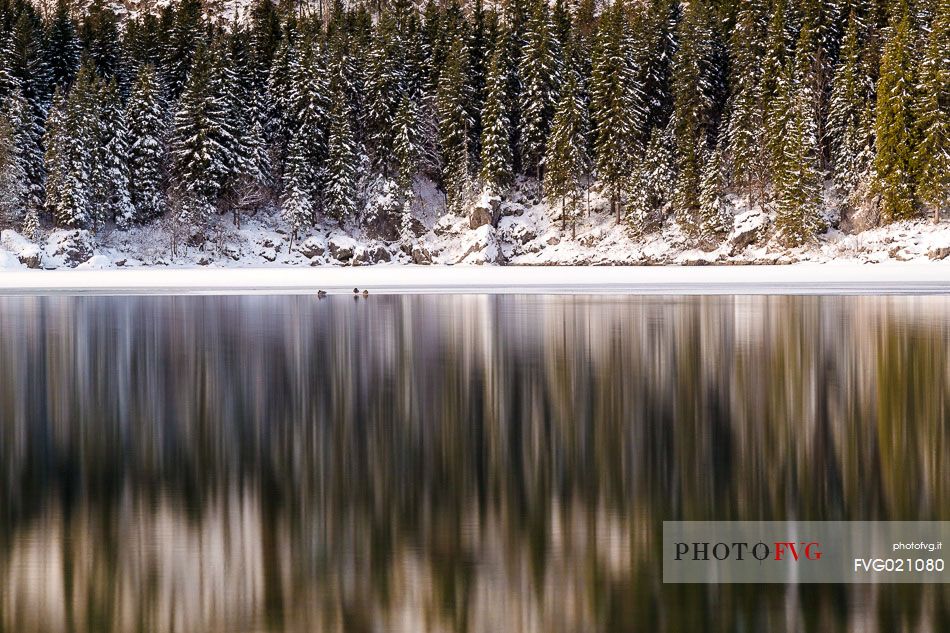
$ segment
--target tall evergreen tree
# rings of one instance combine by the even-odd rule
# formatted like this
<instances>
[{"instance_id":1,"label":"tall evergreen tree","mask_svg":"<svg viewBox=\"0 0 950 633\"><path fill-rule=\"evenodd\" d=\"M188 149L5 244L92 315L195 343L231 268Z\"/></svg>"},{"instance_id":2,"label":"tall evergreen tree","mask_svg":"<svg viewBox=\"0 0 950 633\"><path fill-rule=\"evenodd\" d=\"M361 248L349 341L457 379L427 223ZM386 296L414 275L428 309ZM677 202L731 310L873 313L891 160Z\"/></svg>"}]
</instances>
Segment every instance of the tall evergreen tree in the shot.
<instances>
[{"instance_id":1,"label":"tall evergreen tree","mask_svg":"<svg viewBox=\"0 0 950 633\"><path fill-rule=\"evenodd\" d=\"M762 60L765 50L767 8L763 0L751 0L740 5L737 22L730 41L731 57L731 83L733 91L730 101L730 114L726 132L731 163L731 178L733 186L740 192L751 198L754 189L761 189L764 167L761 162L761 150L763 139L762 87L761 82Z\"/></svg>"},{"instance_id":2,"label":"tall evergreen tree","mask_svg":"<svg viewBox=\"0 0 950 633\"><path fill-rule=\"evenodd\" d=\"M496 39L489 66L487 81L487 95L482 116L481 161L481 179L491 192L499 193L510 184L513 172L508 91L510 70L508 64L508 35L502 30Z\"/></svg>"},{"instance_id":3,"label":"tall evergreen tree","mask_svg":"<svg viewBox=\"0 0 950 633\"><path fill-rule=\"evenodd\" d=\"M800 32L794 59L790 66L788 77L785 83L787 91L783 102L789 108L785 118L787 122L784 132L785 150L780 172L776 176L778 189L776 225L785 242L790 245L802 244L816 233L821 225L820 211L822 178L820 164L820 152L817 118L819 81L816 60L819 54L817 32L811 22L807 19Z\"/></svg>"},{"instance_id":4,"label":"tall evergreen tree","mask_svg":"<svg viewBox=\"0 0 950 633\"><path fill-rule=\"evenodd\" d=\"M921 67L916 114L919 142L914 159L918 176L918 194L922 202L932 206L934 221L939 221L941 208L946 208L950 202L950 0L936 0L933 20Z\"/></svg>"},{"instance_id":5,"label":"tall evergreen tree","mask_svg":"<svg viewBox=\"0 0 950 633\"><path fill-rule=\"evenodd\" d=\"M526 171L534 168L539 176L556 104L558 99L557 88L561 80L559 69L557 43L554 37L549 5L546 0L535 0L525 31L525 40L520 61L519 74L522 86L521 95L520 135L523 167Z\"/></svg>"},{"instance_id":6,"label":"tall evergreen tree","mask_svg":"<svg viewBox=\"0 0 950 633\"><path fill-rule=\"evenodd\" d=\"M545 193L548 199L559 204L562 230L570 220L574 229L578 205L578 194L580 186L580 179L586 170L587 158L585 149L586 113L578 92L578 77L570 72L555 114L551 135L544 160L545 170Z\"/></svg>"},{"instance_id":7,"label":"tall evergreen tree","mask_svg":"<svg viewBox=\"0 0 950 633\"><path fill-rule=\"evenodd\" d=\"M233 156L227 104L221 91L220 70L213 52L202 44L196 51L189 76L174 117L171 148L173 160L173 174L177 181L176 186L182 205L183 220L197 229L204 229L210 221L219 197L223 194L232 174Z\"/></svg>"},{"instance_id":8,"label":"tall evergreen tree","mask_svg":"<svg viewBox=\"0 0 950 633\"><path fill-rule=\"evenodd\" d=\"M621 216L621 200L623 189L629 175L631 162L636 149L631 146L631 139L635 138L637 110L631 98L633 94L629 88L633 80L630 76L629 58L624 47L624 5L618 1L602 16L600 28L593 54L591 84L591 117L594 123L596 168L597 176L609 194L611 207L619 223Z\"/></svg>"},{"instance_id":9,"label":"tall evergreen tree","mask_svg":"<svg viewBox=\"0 0 950 633\"><path fill-rule=\"evenodd\" d=\"M843 38L838 65L834 77L827 128L830 139L832 161L835 183L849 201L855 202L855 197L864 190L869 178L874 153L873 140L873 111L870 106L874 89L873 80L866 72L859 20L856 14L852 12Z\"/></svg>"},{"instance_id":10,"label":"tall evergreen tree","mask_svg":"<svg viewBox=\"0 0 950 633\"><path fill-rule=\"evenodd\" d=\"M292 139L287 160L287 165L284 174L284 190L281 205L281 212L291 231L290 249L302 228L312 223L314 211L311 195L312 183L314 179L311 168L308 164L303 131L299 131Z\"/></svg>"},{"instance_id":11,"label":"tall evergreen tree","mask_svg":"<svg viewBox=\"0 0 950 633\"><path fill-rule=\"evenodd\" d=\"M45 58L52 73L53 85L62 89L68 88L71 84L78 69L81 46L77 35L75 26L70 16L66 0L57 0L56 9L45 40Z\"/></svg>"},{"instance_id":12,"label":"tall evergreen tree","mask_svg":"<svg viewBox=\"0 0 950 633\"><path fill-rule=\"evenodd\" d=\"M456 36L444 68L440 75L437 96L440 144L443 160L443 182L448 208L457 211L461 206L469 192L470 178L470 156L469 131L472 125L466 105L466 75L468 64L468 53L465 40L460 36Z\"/></svg>"},{"instance_id":13,"label":"tall evergreen tree","mask_svg":"<svg viewBox=\"0 0 950 633\"><path fill-rule=\"evenodd\" d=\"M679 47L674 59L672 82L674 101L673 121L677 155L677 171L676 208L679 222L689 228L695 228L699 209L699 199L703 152L713 123L711 119L713 103L714 80L709 71L711 57L713 53L709 8L706 3L692 2L685 6L683 15L677 29Z\"/></svg>"},{"instance_id":14,"label":"tall evergreen tree","mask_svg":"<svg viewBox=\"0 0 950 633\"><path fill-rule=\"evenodd\" d=\"M913 112L914 94L914 53L913 41L914 33L911 23L910 11L905 0L900 0L894 10L881 62L880 77L877 84L876 123L875 188L881 196L881 219L886 222L912 218L915 213L915 187L916 175L914 155L916 149Z\"/></svg>"},{"instance_id":15,"label":"tall evergreen tree","mask_svg":"<svg viewBox=\"0 0 950 633\"><path fill-rule=\"evenodd\" d=\"M357 163L358 159L357 148L352 129L351 116L341 87L337 86L333 93L333 106L331 111L327 168L326 207L327 215L341 224L347 219L355 216L357 209Z\"/></svg>"},{"instance_id":16,"label":"tall evergreen tree","mask_svg":"<svg viewBox=\"0 0 950 633\"><path fill-rule=\"evenodd\" d=\"M101 86L99 93L97 148L93 156L95 162L93 184L97 215L120 226L128 226L134 217L129 188L128 149L128 134L125 124L123 108L117 82L114 78Z\"/></svg>"},{"instance_id":17,"label":"tall evergreen tree","mask_svg":"<svg viewBox=\"0 0 950 633\"><path fill-rule=\"evenodd\" d=\"M128 102L125 113L128 138L128 162L130 201L133 211L131 220L135 222L145 222L161 215L164 205L162 186L162 170L165 135L165 115L163 111L157 75L154 66L146 65L139 72Z\"/></svg>"}]
</instances>

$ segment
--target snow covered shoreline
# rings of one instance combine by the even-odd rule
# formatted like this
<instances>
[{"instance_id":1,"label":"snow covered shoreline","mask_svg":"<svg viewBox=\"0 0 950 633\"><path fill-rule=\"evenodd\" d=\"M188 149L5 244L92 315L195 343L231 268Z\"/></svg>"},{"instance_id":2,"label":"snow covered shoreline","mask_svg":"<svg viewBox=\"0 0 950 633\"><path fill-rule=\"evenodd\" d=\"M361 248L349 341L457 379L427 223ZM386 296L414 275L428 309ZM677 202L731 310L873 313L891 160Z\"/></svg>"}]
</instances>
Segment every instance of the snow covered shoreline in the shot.
<instances>
[{"instance_id":1,"label":"snow covered shoreline","mask_svg":"<svg viewBox=\"0 0 950 633\"><path fill-rule=\"evenodd\" d=\"M748 266L690 267L666 266L646 267L506 266L436 266L386 265L355 267L271 268L152 268L93 270L23 270L0 272L0 294L98 294L103 295L144 294L315 294L321 290L331 294L353 294L354 287L375 294L441 293L496 294L650 294L655 295L800 294L950 294L950 263L943 262L876 264L800 264L776 266Z\"/></svg>"}]
</instances>

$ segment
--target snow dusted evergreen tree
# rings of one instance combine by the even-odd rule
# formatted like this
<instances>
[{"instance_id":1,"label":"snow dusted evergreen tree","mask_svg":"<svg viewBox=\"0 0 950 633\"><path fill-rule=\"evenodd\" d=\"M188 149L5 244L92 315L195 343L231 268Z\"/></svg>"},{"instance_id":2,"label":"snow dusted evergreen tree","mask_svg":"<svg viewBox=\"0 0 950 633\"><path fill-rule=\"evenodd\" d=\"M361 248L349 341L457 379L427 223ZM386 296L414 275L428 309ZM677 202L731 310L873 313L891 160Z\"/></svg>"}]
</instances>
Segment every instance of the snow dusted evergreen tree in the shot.
<instances>
[{"instance_id":1,"label":"snow dusted evergreen tree","mask_svg":"<svg viewBox=\"0 0 950 633\"><path fill-rule=\"evenodd\" d=\"M93 192L91 186L91 168L96 146L98 126L95 118L95 94L98 88L92 64L88 63L82 66L67 98L57 91L47 125L46 148L46 161L48 170L46 206L57 225L70 228L85 228L94 221L92 214Z\"/></svg>"},{"instance_id":2,"label":"snow dusted evergreen tree","mask_svg":"<svg viewBox=\"0 0 950 633\"><path fill-rule=\"evenodd\" d=\"M286 167L284 174L284 192L281 204L281 212L291 231L290 249L302 228L310 225L313 221L314 211L311 195L312 183L314 179L312 169L307 160L304 133L298 133L292 139Z\"/></svg>"},{"instance_id":3,"label":"snow dusted evergreen tree","mask_svg":"<svg viewBox=\"0 0 950 633\"><path fill-rule=\"evenodd\" d=\"M508 35L502 30L496 39L489 66L487 80L487 94L482 117L481 160L481 179L490 192L499 193L510 184L513 172L508 91L510 70L508 63Z\"/></svg>"},{"instance_id":4,"label":"snow dusted evergreen tree","mask_svg":"<svg viewBox=\"0 0 950 633\"><path fill-rule=\"evenodd\" d=\"M912 218L915 214L915 126L913 114L914 94L914 51L910 12L905 0L900 0L893 11L881 62L880 77L877 84L876 127L875 188L881 197L881 218L885 223Z\"/></svg>"},{"instance_id":5,"label":"snow dusted evergreen tree","mask_svg":"<svg viewBox=\"0 0 950 633\"><path fill-rule=\"evenodd\" d=\"M358 155L350 118L350 112L340 85L333 90L333 104L330 117L330 127L328 147L326 201L326 215L341 224L347 219L355 216L357 209L357 167Z\"/></svg>"},{"instance_id":6,"label":"snow dusted evergreen tree","mask_svg":"<svg viewBox=\"0 0 950 633\"><path fill-rule=\"evenodd\" d=\"M175 116L171 148L173 159L173 170L182 206L182 220L199 230L207 227L220 197L230 182L235 164L234 143L228 117L230 112L222 91L223 85L220 65L213 52L201 44L195 54L190 73Z\"/></svg>"},{"instance_id":7,"label":"snow dusted evergreen tree","mask_svg":"<svg viewBox=\"0 0 950 633\"><path fill-rule=\"evenodd\" d=\"M575 226L580 179L586 170L587 158L585 149L586 113L578 92L578 78L573 72L568 75L554 119L552 130L544 160L545 174L544 173L545 194L548 199L559 205L561 222L563 230L569 221Z\"/></svg>"},{"instance_id":8,"label":"snow dusted evergreen tree","mask_svg":"<svg viewBox=\"0 0 950 633\"><path fill-rule=\"evenodd\" d=\"M95 193L96 214L102 219L106 219L120 226L127 226L132 222L134 214L130 198L128 160L128 135L125 124L122 104L116 80L112 79L102 85L99 92L101 101L98 110L98 130L97 147L94 153L95 171L101 179L93 178L93 185Z\"/></svg>"},{"instance_id":9,"label":"snow dusted evergreen tree","mask_svg":"<svg viewBox=\"0 0 950 633\"><path fill-rule=\"evenodd\" d=\"M711 244L719 240L728 228L723 199L724 181L721 142L713 151L704 151L705 155L700 184L699 207L699 238Z\"/></svg>"},{"instance_id":10,"label":"snow dusted evergreen tree","mask_svg":"<svg viewBox=\"0 0 950 633\"><path fill-rule=\"evenodd\" d=\"M329 81L320 45L316 38L308 35L301 40L299 58L294 64L293 84L290 88L290 110L288 119L291 127L291 134L301 137L299 150L303 152L302 156L311 166L309 182L300 184L307 187L308 193L315 206L319 200L327 176L324 172L328 154L328 138L330 122L329 112L331 105Z\"/></svg>"},{"instance_id":11,"label":"snow dusted evergreen tree","mask_svg":"<svg viewBox=\"0 0 950 633\"><path fill-rule=\"evenodd\" d=\"M872 99L874 88L873 79L867 75L863 57L866 53L861 41L861 28L856 14L852 12L843 38L838 67L834 76L827 127L830 140L835 183L849 201L856 202L855 198L867 188L874 154Z\"/></svg>"},{"instance_id":12,"label":"snow dusted evergreen tree","mask_svg":"<svg viewBox=\"0 0 950 633\"><path fill-rule=\"evenodd\" d=\"M786 0L773 0L766 38L766 49L762 64L761 86L762 114L764 121L763 166L775 194L778 186L776 178L782 171L785 159L784 141L790 109L789 100L790 92L788 67L794 54L794 41L789 42L787 13L789 12Z\"/></svg>"},{"instance_id":13,"label":"snow dusted evergreen tree","mask_svg":"<svg viewBox=\"0 0 950 633\"><path fill-rule=\"evenodd\" d=\"M558 98L557 90L561 80L559 66L557 43L554 38L549 5L546 0L535 0L525 31L525 40L520 61L519 76L522 87L520 98L521 102L520 136L523 168L527 170L535 169L540 180L541 168L554 111Z\"/></svg>"},{"instance_id":14,"label":"snow dusted evergreen tree","mask_svg":"<svg viewBox=\"0 0 950 633\"><path fill-rule=\"evenodd\" d=\"M820 168L820 151L818 135L817 114L818 101L817 94L819 83L816 74L816 57L818 53L818 37L813 25L807 20L801 29L794 59L787 82L787 96L784 101L787 105L785 136L785 150L780 172L776 175L778 190L776 226L785 242L790 245L800 245L813 236L821 226L820 208L822 175Z\"/></svg>"},{"instance_id":15,"label":"snow dusted evergreen tree","mask_svg":"<svg viewBox=\"0 0 950 633\"><path fill-rule=\"evenodd\" d=\"M466 106L466 89L467 49L464 38L457 35L454 39L445 67L440 75L437 98L437 106L439 118L439 135L443 161L443 186L446 193L447 208L458 211L469 192L470 182L470 163L469 130L472 124Z\"/></svg>"},{"instance_id":16,"label":"snow dusted evergreen tree","mask_svg":"<svg viewBox=\"0 0 950 633\"><path fill-rule=\"evenodd\" d=\"M403 196L409 198L412 194L412 182L418 168L419 159L422 151L415 104L408 94L404 94L401 100L394 123L394 136L393 155L396 167L396 176L397 184L403 193Z\"/></svg>"},{"instance_id":17,"label":"snow dusted evergreen tree","mask_svg":"<svg viewBox=\"0 0 950 633\"><path fill-rule=\"evenodd\" d=\"M611 207L619 223L621 216L621 200L624 186L629 175L634 149L631 145L631 140L635 135L637 115L629 87L632 82L630 75L629 58L624 47L624 5L618 0L602 16L600 29L593 54L591 84L591 117L594 124L596 169L597 175L605 189L609 192Z\"/></svg>"},{"instance_id":18,"label":"snow dusted evergreen tree","mask_svg":"<svg viewBox=\"0 0 950 633\"><path fill-rule=\"evenodd\" d=\"M131 221L141 223L157 217L162 213L164 206L162 186L162 168L164 152L165 120L156 71L152 65L145 65L139 72L128 102L125 113L128 142L128 163L130 200L132 211ZM120 224L126 225L129 220L122 220Z\"/></svg>"},{"instance_id":19,"label":"snow dusted evergreen tree","mask_svg":"<svg viewBox=\"0 0 950 633\"><path fill-rule=\"evenodd\" d=\"M918 88L918 105L916 113L919 143L915 157L915 162L918 172L918 194L921 201L932 206L934 221L939 221L941 208L946 208L950 202L950 0L935 0L934 16L922 63Z\"/></svg>"},{"instance_id":20,"label":"snow dusted evergreen tree","mask_svg":"<svg viewBox=\"0 0 950 633\"><path fill-rule=\"evenodd\" d=\"M677 154L677 179L675 203L678 221L687 228L695 228L699 209L699 199L703 152L711 124L711 111L713 104L713 78L709 72L709 61L713 53L710 26L709 8L702 2L690 2L683 7L683 15L677 29L679 47L674 61L672 82L674 101L673 123Z\"/></svg>"},{"instance_id":21,"label":"snow dusted evergreen tree","mask_svg":"<svg viewBox=\"0 0 950 633\"><path fill-rule=\"evenodd\" d=\"M173 21L168 37L164 39L164 58L162 66L165 74L164 83L172 102L176 101L182 93L189 76L194 55L202 38L202 8L200 0L182 0L174 6Z\"/></svg>"},{"instance_id":22,"label":"snow dusted evergreen tree","mask_svg":"<svg viewBox=\"0 0 950 633\"><path fill-rule=\"evenodd\" d=\"M52 74L53 85L62 89L68 88L71 84L79 66L80 51L81 49L74 24L70 16L66 0L57 0L55 12L45 42L45 57Z\"/></svg>"},{"instance_id":23,"label":"snow dusted evergreen tree","mask_svg":"<svg viewBox=\"0 0 950 633\"><path fill-rule=\"evenodd\" d=\"M767 21L767 7L764 0L751 0L740 4L736 25L730 41L732 60L731 68L733 91L730 102L730 115L726 131L730 157L732 185L740 192L751 198L755 189L761 190L764 167L762 163L763 125L763 101L761 79Z\"/></svg>"},{"instance_id":24,"label":"snow dusted evergreen tree","mask_svg":"<svg viewBox=\"0 0 950 633\"><path fill-rule=\"evenodd\" d=\"M9 69L18 80L23 97L29 106L30 117L22 121L23 126L19 135L21 153L29 187L28 202L28 212L37 217L45 197L45 186L46 170L43 147L44 125L52 92L51 83L51 72L44 56L42 45L44 36L41 24L32 17L30 11L22 11L13 29L9 62L1 59L3 67Z\"/></svg>"},{"instance_id":25,"label":"snow dusted evergreen tree","mask_svg":"<svg viewBox=\"0 0 950 633\"><path fill-rule=\"evenodd\" d=\"M0 227L6 228L18 224L25 213L28 190L25 170L17 145L16 131L18 124L9 111L5 109L0 112Z\"/></svg>"}]
</instances>

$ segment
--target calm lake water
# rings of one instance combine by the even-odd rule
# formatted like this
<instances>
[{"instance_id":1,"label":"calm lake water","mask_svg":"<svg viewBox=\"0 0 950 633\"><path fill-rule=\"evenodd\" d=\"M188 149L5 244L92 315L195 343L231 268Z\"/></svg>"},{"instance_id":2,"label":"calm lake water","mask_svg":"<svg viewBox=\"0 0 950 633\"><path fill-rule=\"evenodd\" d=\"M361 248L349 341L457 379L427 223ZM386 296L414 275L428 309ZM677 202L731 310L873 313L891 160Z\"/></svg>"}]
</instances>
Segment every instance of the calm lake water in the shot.
<instances>
[{"instance_id":1,"label":"calm lake water","mask_svg":"<svg viewBox=\"0 0 950 633\"><path fill-rule=\"evenodd\" d=\"M950 631L950 592L944 585L729 586L663 585L658 550L663 519L950 519L950 299L921 297L761 297L649 298L558 296L374 296L350 297L18 297L0 299L0 631L22 633L298 631L496 633L573 633L635 631Z\"/></svg>"}]
</instances>

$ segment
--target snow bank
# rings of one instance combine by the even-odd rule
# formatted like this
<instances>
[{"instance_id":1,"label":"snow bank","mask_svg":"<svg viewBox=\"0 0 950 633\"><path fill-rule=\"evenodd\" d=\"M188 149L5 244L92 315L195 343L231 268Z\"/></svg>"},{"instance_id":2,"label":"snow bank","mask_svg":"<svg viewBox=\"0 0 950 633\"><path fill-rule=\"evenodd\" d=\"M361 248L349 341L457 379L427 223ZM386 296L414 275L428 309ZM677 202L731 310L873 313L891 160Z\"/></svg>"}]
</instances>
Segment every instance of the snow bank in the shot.
<instances>
[{"instance_id":1,"label":"snow bank","mask_svg":"<svg viewBox=\"0 0 950 633\"><path fill-rule=\"evenodd\" d=\"M788 266L678 267L542 267L381 265L383 266L227 269L197 268L83 270L79 269L50 271L16 270L0 274L0 293L99 293L103 294L202 293L206 294L295 293L316 295L316 291L351 294L354 288L367 289L371 294L425 293L568 294L775 294L950 293L950 259L938 262L872 264L800 264Z\"/></svg>"}]
</instances>

